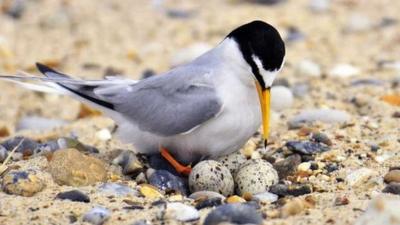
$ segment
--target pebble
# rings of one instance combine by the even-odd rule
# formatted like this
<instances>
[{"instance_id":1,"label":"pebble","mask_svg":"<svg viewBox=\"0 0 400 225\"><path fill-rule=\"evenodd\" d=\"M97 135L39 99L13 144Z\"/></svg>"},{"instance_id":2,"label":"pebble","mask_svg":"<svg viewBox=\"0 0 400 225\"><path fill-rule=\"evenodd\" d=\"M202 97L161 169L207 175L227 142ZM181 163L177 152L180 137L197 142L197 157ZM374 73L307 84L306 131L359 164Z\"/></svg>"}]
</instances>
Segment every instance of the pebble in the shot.
<instances>
[{"instance_id":1,"label":"pebble","mask_svg":"<svg viewBox=\"0 0 400 225\"><path fill-rule=\"evenodd\" d=\"M368 85L377 86L382 86L386 83L384 81L377 79L357 79L352 81L351 81L350 85L353 86L364 86Z\"/></svg>"},{"instance_id":2,"label":"pebble","mask_svg":"<svg viewBox=\"0 0 400 225\"><path fill-rule=\"evenodd\" d=\"M156 170L148 179L149 183L154 186L164 191L173 191L186 195L188 194L187 186L185 184L184 180L180 177L176 176L165 170Z\"/></svg>"},{"instance_id":3,"label":"pebble","mask_svg":"<svg viewBox=\"0 0 400 225\"><path fill-rule=\"evenodd\" d=\"M95 134L96 138L97 138L102 141L107 141L111 139L112 138L111 131L110 133L109 129L103 128L105 129L102 129L95 133L97 134Z\"/></svg>"},{"instance_id":4,"label":"pebble","mask_svg":"<svg viewBox=\"0 0 400 225\"><path fill-rule=\"evenodd\" d=\"M83 221L86 222L90 223L94 225L101 225L109 219L111 215L111 212L106 208L100 206L96 206L89 211L83 215Z\"/></svg>"},{"instance_id":5,"label":"pebble","mask_svg":"<svg viewBox=\"0 0 400 225\"><path fill-rule=\"evenodd\" d=\"M328 146L324 144L306 141L289 141L286 143L286 147L290 150L297 153L303 154L310 155L318 153L325 152L330 150L329 146Z\"/></svg>"},{"instance_id":6,"label":"pebble","mask_svg":"<svg viewBox=\"0 0 400 225\"><path fill-rule=\"evenodd\" d=\"M316 63L314 61L308 60L301 60L297 65L295 69L295 72L297 75L309 77L319 77L322 75L320 66Z\"/></svg>"},{"instance_id":7,"label":"pebble","mask_svg":"<svg viewBox=\"0 0 400 225\"><path fill-rule=\"evenodd\" d=\"M200 215L197 209L191 206L186 205L182 203L176 202L172 202L174 203L169 203L167 204L165 216L168 218L174 219L183 222L189 222L198 220L200 217Z\"/></svg>"},{"instance_id":8,"label":"pebble","mask_svg":"<svg viewBox=\"0 0 400 225\"><path fill-rule=\"evenodd\" d=\"M314 207L313 206L312 203L308 202L307 200L298 198L295 198L290 200L282 207L281 212L281 217L285 218L296 215L304 211L305 209Z\"/></svg>"},{"instance_id":9,"label":"pebble","mask_svg":"<svg viewBox=\"0 0 400 225\"><path fill-rule=\"evenodd\" d=\"M274 184L278 183L279 178L277 172L270 163L264 160L260 159L254 159L250 160L241 166L235 177L235 182L237 186L237 191L239 195L243 195L244 193L248 193L255 194L264 192L269 190L269 187Z\"/></svg>"},{"instance_id":10,"label":"pebble","mask_svg":"<svg viewBox=\"0 0 400 225\"><path fill-rule=\"evenodd\" d=\"M147 69L143 71L142 74L141 79L146 79L155 75L156 75L156 72L154 70L150 69Z\"/></svg>"},{"instance_id":11,"label":"pebble","mask_svg":"<svg viewBox=\"0 0 400 225\"><path fill-rule=\"evenodd\" d=\"M279 196L270 192L264 192L260 193L253 195L253 199L254 199L261 202L266 203L272 203L277 201L279 197Z\"/></svg>"},{"instance_id":12,"label":"pebble","mask_svg":"<svg viewBox=\"0 0 400 225\"><path fill-rule=\"evenodd\" d=\"M295 154L290 156L285 159L274 163L273 166L278 173L279 179L284 179L289 176L294 174L298 165L301 163L301 157L299 154Z\"/></svg>"},{"instance_id":13,"label":"pebble","mask_svg":"<svg viewBox=\"0 0 400 225\"><path fill-rule=\"evenodd\" d=\"M314 12L321 13L328 11L330 7L331 0L311 0L309 4L309 8Z\"/></svg>"},{"instance_id":14,"label":"pebble","mask_svg":"<svg viewBox=\"0 0 400 225\"><path fill-rule=\"evenodd\" d=\"M301 41L305 39L305 35L296 27L292 26L288 28L286 39L287 42L294 42Z\"/></svg>"},{"instance_id":15,"label":"pebble","mask_svg":"<svg viewBox=\"0 0 400 225\"><path fill-rule=\"evenodd\" d=\"M82 143L78 140L75 138L66 137L62 137L54 140L51 140L45 143L38 145L40 146L36 149L35 154L41 154L52 153L58 150L63 149L73 148L76 149L81 152L93 153L97 153L100 152L96 148Z\"/></svg>"},{"instance_id":16,"label":"pebble","mask_svg":"<svg viewBox=\"0 0 400 225\"><path fill-rule=\"evenodd\" d=\"M56 195L56 199L67 200L69 200L75 202L83 202L88 203L90 202L90 198L85 194L82 192L78 190L71 190L73 191L68 191L59 193Z\"/></svg>"},{"instance_id":17,"label":"pebble","mask_svg":"<svg viewBox=\"0 0 400 225\"><path fill-rule=\"evenodd\" d=\"M153 154L148 156L148 161L150 168L157 170L166 170L175 175L179 175L179 174L171 164L160 154Z\"/></svg>"},{"instance_id":18,"label":"pebble","mask_svg":"<svg viewBox=\"0 0 400 225\"><path fill-rule=\"evenodd\" d=\"M21 118L18 122L16 126L16 130L19 131L24 130L45 131L51 130L53 129L67 124L67 122L63 120L57 119L46 118L37 116L26 116Z\"/></svg>"},{"instance_id":19,"label":"pebble","mask_svg":"<svg viewBox=\"0 0 400 225\"><path fill-rule=\"evenodd\" d=\"M276 111L282 111L282 110L290 108L293 104L293 95L290 89L286 87L282 86L273 86L271 89L271 108Z\"/></svg>"},{"instance_id":20,"label":"pebble","mask_svg":"<svg viewBox=\"0 0 400 225\"><path fill-rule=\"evenodd\" d=\"M400 220L399 207L400 209L400 200L397 198L393 198L382 196L378 196L372 200L369 204L368 208L366 210L362 215L358 217L354 224L355 225L398 225Z\"/></svg>"},{"instance_id":21,"label":"pebble","mask_svg":"<svg viewBox=\"0 0 400 225\"><path fill-rule=\"evenodd\" d=\"M9 194L19 195L27 197L30 197L44 189L46 185L44 180L37 176L37 172L33 170L28 170L26 171L12 171L7 174L3 177L2 183L2 187L3 191Z\"/></svg>"},{"instance_id":22,"label":"pebble","mask_svg":"<svg viewBox=\"0 0 400 225\"><path fill-rule=\"evenodd\" d=\"M20 19L23 14L26 8L26 3L29 1L25 0L11 0L7 1L3 1L2 10L3 11L9 16L14 19Z\"/></svg>"},{"instance_id":23,"label":"pebble","mask_svg":"<svg viewBox=\"0 0 400 225\"><path fill-rule=\"evenodd\" d=\"M354 14L350 16L347 22L345 29L345 31L350 32L359 32L366 31L372 28L372 23L370 19L364 15L360 14Z\"/></svg>"},{"instance_id":24,"label":"pebble","mask_svg":"<svg viewBox=\"0 0 400 225\"><path fill-rule=\"evenodd\" d=\"M55 182L60 185L79 186L84 186L93 184L97 182L105 181L107 177L107 172L104 163L100 160L96 158L91 156L87 156L75 149L70 148L61 150L55 152L49 162L49 170Z\"/></svg>"},{"instance_id":25,"label":"pebble","mask_svg":"<svg viewBox=\"0 0 400 225\"><path fill-rule=\"evenodd\" d=\"M388 172L384 177L384 181L387 183L396 182L396 183L400 183L400 170L392 170Z\"/></svg>"},{"instance_id":26,"label":"pebble","mask_svg":"<svg viewBox=\"0 0 400 225\"><path fill-rule=\"evenodd\" d=\"M273 5L287 1L285 0L251 0L254 1L255 3L269 5Z\"/></svg>"},{"instance_id":27,"label":"pebble","mask_svg":"<svg viewBox=\"0 0 400 225\"><path fill-rule=\"evenodd\" d=\"M132 196L138 196L139 193L135 190L126 185L124 185L116 183L105 183L101 185L100 185L98 189L101 193L108 195L127 196L129 195Z\"/></svg>"},{"instance_id":28,"label":"pebble","mask_svg":"<svg viewBox=\"0 0 400 225\"><path fill-rule=\"evenodd\" d=\"M0 163L1 163L7 158L8 154L8 152L6 148L4 148L1 144L0 147Z\"/></svg>"},{"instance_id":29,"label":"pebble","mask_svg":"<svg viewBox=\"0 0 400 225\"><path fill-rule=\"evenodd\" d=\"M294 96L300 98L302 98L308 94L310 87L309 89L310 85L307 83L296 83L296 85L295 83L291 89L293 93Z\"/></svg>"},{"instance_id":30,"label":"pebble","mask_svg":"<svg viewBox=\"0 0 400 225\"><path fill-rule=\"evenodd\" d=\"M198 191L196 192L195 192L190 195L189 194L189 198L196 200L199 199L212 199L219 198L223 201L225 200L225 196L224 196L219 193L211 191Z\"/></svg>"},{"instance_id":31,"label":"pebble","mask_svg":"<svg viewBox=\"0 0 400 225\"><path fill-rule=\"evenodd\" d=\"M226 196L232 195L234 191L234 183L233 178L229 170L219 162L211 160L207 160L199 163L193 168L191 173L189 176L189 187L192 192L201 191L214 191Z\"/></svg>"},{"instance_id":32,"label":"pebble","mask_svg":"<svg viewBox=\"0 0 400 225\"><path fill-rule=\"evenodd\" d=\"M222 203L222 199L218 197L214 198L211 198L200 201L199 200L195 207L198 210L205 208L211 207L215 207L221 205Z\"/></svg>"},{"instance_id":33,"label":"pebble","mask_svg":"<svg viewBox=\"0 0 400 225\"><path fill-rule=\"evenodd\" d=\"M220 157L217 161L218 161L228 168L233 176L236 174L241 165L247 161L247 159L244 155L239 152L237 152L224 156Z\"/></svg>"},{"instance_id":34,"label":"pebble","mask_svg":"<svg viewBox=\"0 0 400 225\"><path fill-rule=\"evenodd\" d=\"M199 56L206 52L212 48L213 47L206 43L196 43L192 45L178 51L173 55L170 61L171 66L174 67L187 63L193 60Z\"/></svg>"},{"instance_id":35,"label":"pebble","mask_svg":"<svg viewBox=\"0 0 400 225\"><path fill-rule=\"evenodd\" d=\"M290 195L291 196L298 196L308 194L313 192L311 185L305 184L299 184L287 185L281 184L277 184L272 186L271 185L270 192L272 193L282 197Z\"/></svg>"},{"instance_id":36,"label":"pebble","mask_svg":"<svg viewBox=\"0 0 400 225\"><path fill-rule=\"evenodd\" d=\"M241 197L236 195L233 195L231 196L226 199L226 203L230 204L233 203L245 203L246 201L245 199Z\"/></svg>"},{"instance_id":37,"label":"pebble","mask_svg":"<svg viewBox=\"0 0 400 225\"><path fill-rule=\"evenodd\" d=\"M30 156L34 154L35 150L39 147L39 143L31 139L20 136L16 136L1 143L1 145L9 151L11 151L16 147L19 145L19 146L16 151L17 152L21 153L25 156Z\"/></svg>"},{"instance_id":38,"label":"pebble","mask_svg":"<svg viewBox=\"0 0 400 225\"><path fill-rule=\"evenodd\" d=\"M400 183L391 183L387 185L382 191L384 193L389 193L393 194L400 195Z\"/></svg>"},{"instance_id":39,"label":"pebble","mask_svg":"<svg viewBox=\"0 0 400 225\"><path fill-rule=\"evenodd\" d=\"M122 167L122 173L125 175L129 175L135 177L139 174L139 173L144 171L144 166L135 154L135 153L129 150L126 150L121 153L114 159L112 163L116 165L118 165Z\"/></svg>"},{"instance_id":40,"label":"pebble","mask_svg":"<svg viewBox=\"0 0 400 225\"><path fill-rule=\"evenodd\" d=\"M305 110L301 112L292 118L288 123L290 129L294 129L302 127L304 124L318 121L326 123L345 123L349 121L350 121L351 117L350 116L347 112L341 110L329 109L311 109L309 110Z\"/></svg>"},{"instance_id":41,"label":"pebble","mask_svg":"<svg viewBox=\"0 0 400 225\"><path fill-rule=\"evenodd\" d=\"M311 139L312 141L325 144L326 145L331 146L332 144L332 142L329 137L325 134L320 132L315 132L317 133L313 133Z\"/></svg>"},{"instance_id":42,"label":"pebble","mask_svg":"<svg viewBox=\"0 0 400 225\"><path fill-rule=\"evenodd\" d=\"M360 69L356 67L349 64L337 64L339 65L335 65L328 73L329 76L333 77L342 78L346 78L355 76L360 74Z\"/></svg>"},{"instance_id":43,"label":"pebble","mask_svg":"<svg viewBox=\"0 0 400 225\"><path fill-rule=\"evenodd\" d=\"M204 221L203 225L217 225L221 223L225 222L233 224L262 224L263 219L261 215L256 210L253 206L241 203L235 203L233 204L228 204L222 205L216 208L208 214Z\"/></svg>"},{"instance_id":44,"label":"pebble","mask_svg":"<svg viewBox=\"0 0 400 225\"><path fill-rule=\"evenodd\" d=\"M142 195L147 198L152 199L157 199L162 198L164 197L162 193L155 187L151 185L147 184L143 184L141 185L139 190Z\"/></svg>"},{"instance_id":45,"label":"pebble","mask_svg":"<svg viewBox=\"0 0 400 225\"><path fill-rule=\"evenodd\" d=\"M362 168L355 170L351 170L346 177L346 182L351 186L355 186L365 182L366 181L374 174L373 170L372 170L368 168Z\"/></svg>"}]
</instances>

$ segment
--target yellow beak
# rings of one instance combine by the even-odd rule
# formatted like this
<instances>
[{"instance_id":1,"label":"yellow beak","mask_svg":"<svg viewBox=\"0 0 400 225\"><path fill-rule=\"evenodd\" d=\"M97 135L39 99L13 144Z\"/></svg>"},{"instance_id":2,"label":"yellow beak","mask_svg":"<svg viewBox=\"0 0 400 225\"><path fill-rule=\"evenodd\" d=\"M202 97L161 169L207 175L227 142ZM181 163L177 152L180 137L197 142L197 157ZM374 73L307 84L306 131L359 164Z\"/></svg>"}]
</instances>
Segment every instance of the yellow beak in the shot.
<instances>
[{"instance_id":1,"label":"yellow beak","mask_svg":"<svg viewBox=\"0 0 400 225\"><path fill-rule=\"evenodd\" d=\"M262 117L262 122L263 132L262 136L264 140L264 147L266 147L268 140L269 135L270 117L270 88L264 89L260 86L260 84L256 81L257 92L258 92L260 102Z\"/></svg>"}]
</instances>

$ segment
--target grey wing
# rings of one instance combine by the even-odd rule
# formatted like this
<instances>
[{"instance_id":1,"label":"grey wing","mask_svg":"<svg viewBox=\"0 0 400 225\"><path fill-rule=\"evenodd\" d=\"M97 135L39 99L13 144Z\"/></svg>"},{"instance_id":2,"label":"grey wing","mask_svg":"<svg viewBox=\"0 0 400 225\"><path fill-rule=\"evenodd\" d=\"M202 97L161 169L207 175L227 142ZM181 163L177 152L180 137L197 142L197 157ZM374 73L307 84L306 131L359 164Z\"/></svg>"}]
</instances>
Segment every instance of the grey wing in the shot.
<instances>
[{"instance_id":1,"label":"grey wing","mask_svg":"<svg viewBox=\"0 0 400 225\"><path fill-rule=\"evenodd\" d=\"M110 101L114 104L114 109L120 113L127 119L133 122L138 126L140 130L146 131L163 136L170 136L187 132L217 115L222 110L222 104L216 93L213 85L206 84L196 81L187 81L177 76L172 77L166 75L162 75L157 78L145 80L134 85L130 91L125 90L115 95L106 97Z\"/></svg>"}]
</instances>

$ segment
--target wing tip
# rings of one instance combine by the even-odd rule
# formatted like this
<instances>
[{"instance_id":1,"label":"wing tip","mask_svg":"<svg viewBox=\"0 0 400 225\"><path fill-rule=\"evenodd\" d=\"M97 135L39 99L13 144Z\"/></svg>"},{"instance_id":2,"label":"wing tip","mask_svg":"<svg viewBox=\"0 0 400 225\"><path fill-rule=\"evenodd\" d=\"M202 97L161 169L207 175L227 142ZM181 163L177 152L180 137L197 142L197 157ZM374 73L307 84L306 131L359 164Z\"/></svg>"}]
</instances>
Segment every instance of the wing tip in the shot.
<instances>
[{"instance_id":1,"label":"wing tip","mask_svg":"<svg viewBox=\"0 0 400 225\"><path fill-rule=\"evenodd\" d=\"M59 74L58 72L47 66L41 63L37 62L36 61L36 66L38 70L42 73L46 75L46 73L50 73L50 72L54 73Z\"/></svg>"}]
</instances>

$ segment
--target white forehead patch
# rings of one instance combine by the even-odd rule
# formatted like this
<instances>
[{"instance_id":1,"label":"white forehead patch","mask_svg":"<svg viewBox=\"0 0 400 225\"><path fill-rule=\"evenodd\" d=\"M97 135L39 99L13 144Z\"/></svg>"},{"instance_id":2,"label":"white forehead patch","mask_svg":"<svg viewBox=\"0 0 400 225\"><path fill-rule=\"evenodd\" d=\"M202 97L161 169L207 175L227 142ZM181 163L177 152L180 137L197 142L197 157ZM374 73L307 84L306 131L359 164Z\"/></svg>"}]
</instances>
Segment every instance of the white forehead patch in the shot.
<instances>
[{"instance_id":1,"label":"white forehead patch","mask_svg":"<svg viewBox=\"0 0 400 225\"><path fill-rule=\"evenodd\" d=\"M281 68L277 69L273 71L268 71L263 68L261 60L256 56L254 55L252 55L252 58L256 64L259 70L259 72L263 79L265 83L266 87L271 87L274 80L281 69L283 65L284 64L284 60L281 66Z\"/></svg>"}]
</instances>

